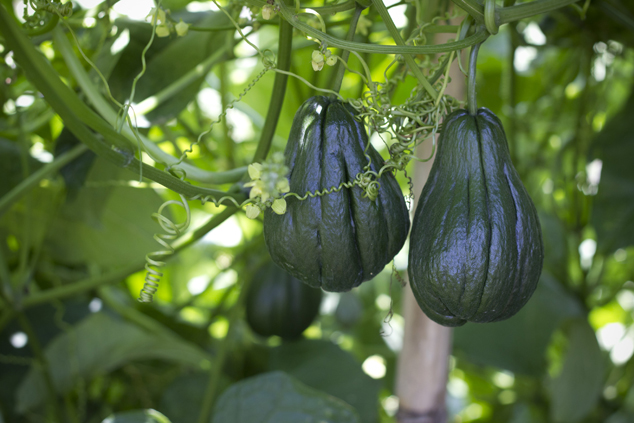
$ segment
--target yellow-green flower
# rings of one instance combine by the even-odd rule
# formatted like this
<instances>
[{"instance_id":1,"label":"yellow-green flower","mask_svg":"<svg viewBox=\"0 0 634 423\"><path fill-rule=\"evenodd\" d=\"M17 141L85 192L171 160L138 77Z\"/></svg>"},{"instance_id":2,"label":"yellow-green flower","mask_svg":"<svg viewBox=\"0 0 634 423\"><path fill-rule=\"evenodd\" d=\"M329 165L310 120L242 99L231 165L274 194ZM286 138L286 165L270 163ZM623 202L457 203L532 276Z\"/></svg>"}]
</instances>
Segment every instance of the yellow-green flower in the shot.
<instances>
[{"instance_id":1,"label":"yellow-green flower","mask_svg":"<svg viewBox=\"0 0 634 423\"><path fill-rule=\"evenodd\" d=\"M248 166L248 173L250 177L252 180L256 180L260 178L261 177L262 165L259 163L253 163Z\"/></svg>"},{"instance_id":2,"label":"yellow-green flower","mask_svg":"<svg viewBox=\"0 0 634 423\"><path fill-rule=\"evenodd\" d=\"M175 29L178 36L183 36L187 35L189 27L189 24L186 23L181 19L179 23L175 25Z\"/></svg>"},{"instance_id":3,"label":"yellow-green flower","mask_svg":"<svg viewBox=\"0 0 634 423\"><path fill-rule=\"evenodd\" d=\"M156 35L159 37L166 37L170 35L170 30L168 26L164 24L163 24L156 26Z\"/></svg>"},{"instance_id":4,"label":"yellow-green flower","mask_svg":"<svg viewBox=\"0 0 634 423\"><path fill-rule=\"evenodd\" d=\"M248 204L246 207L246 214L249 219L253 219L257 218L260 213L260 208L256 205L252 204Z\"/></svg>"},{"instance_id":5,"label":"yellow-green flower","mask_svg":"<svg viewBox=\"0 0 634 423\"><path fill-rule=\"evenodd\" d=\"M286 203L285 199L280 198L275 200L272 205L272 209L275 213L279 215L283 215L286 211Z\"/></svg>"}]
</instances>

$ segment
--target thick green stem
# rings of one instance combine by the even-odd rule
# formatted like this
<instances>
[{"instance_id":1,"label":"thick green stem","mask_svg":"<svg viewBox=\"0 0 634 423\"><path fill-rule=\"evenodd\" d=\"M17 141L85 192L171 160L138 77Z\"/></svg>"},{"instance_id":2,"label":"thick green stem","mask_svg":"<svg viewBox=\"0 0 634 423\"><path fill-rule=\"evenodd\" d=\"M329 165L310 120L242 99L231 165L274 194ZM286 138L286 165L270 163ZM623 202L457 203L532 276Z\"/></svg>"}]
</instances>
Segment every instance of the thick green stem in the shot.
<instances>
[{"instance_id":1,"label":"thick green stem","mask_svg":"<svg viewBox=\"0 0 634 423\"><path fill-rule=\"evenodd\" d=\"M270 149L283 104L286 90L288 76L285 73L276 73L270 102L265 122L256 151L254 155L253 162L260 162L265 159ZM292 47L293 27L285 20L281 18L280 22L278 48L277 69L286 71L290 71Z\"/></svg>"},{"instance_id":2,"label":"thick green stem","mask_svg":"<svg viewBox=\"0 0 634 423\"><path fill-rule=\"evenodd\" d=\"M24 70L28 78L43 95L47 101L63 120L66 127L81 141L98 155L119 166L124 167L138 175L142 167L144 176L162 185L188 197L207 196L218 198L225 196L231 197L240 202L245 200L245 195L228 193L218 190L196 187L169 174L141 162L134 157L133 150L134 146L110 125L83 103L74 91L64 84L57 73L40 52L35 50L31 42L23 33L4 8L0 8L0 32L5 36L7 47L14 51L16 60ZM97 136L94 131L98 132L103 138Z\"/></svg>"},{"instance_id":3,"label":"thick green stem","mask_svg":"<svg viewBox=\"0 0 634 423\"><path fill-rule=\"evenodd\" d=\"M480 46L480 44L477 44L472 47L470 54L467 87L467 95L468 111L474 117L477 113L476 85L476 79L477 57Z\"/></svg>"},{"instance_id":4,"label":"thick green stem","mask_svg":"<svg viewBox=\"0 0 634 423\"><path fill-rule=\"evenodd\" d=\"M389 32L398 46L405 46L405 44L389 13L382 0L373 0L371 1L382 18ZM432 98L435 99L439 96L436 91L423 74L422 71L411 55L403 55L404 58L408 66L419 82Z\"/></svg>"},{"instance_id":5,"label":"thick green stem","mask_svg":"<svg viewBox=\"0 0 634 423\"><path fill-rule=\"evenodd\" d=\"M337 64L332 91L339 93L340 90L345 72L345 64L347 63L350 53L351 52L347 50L343 50L341 56L341 60ZM346 38L347 41L353 41L358 21L360 17L361 13L365 8L357 3L350 25Z\"/></svg>"},{"instance_id":6,"label":"thick green stem","mask_svg":"<svg viewBox=\"0 0 634 423\"><path fill-rule=\"evenodd\" d=\"M292 25L299 30L328 44L329 47L334 47L362 53L391 54L431 54L444 53L463 49L484 41L488 36L487 31L483 28L479 29L476 33L462 40L438 45L410 46L406 45L380 45L350 41L341 40L316 29L301 21L290 9L280 2L276 3L280 8L280 14Z\"/></svg>"},{"instance_id":7,"label":"thick green stem","mask_svg":"<svg viewBox=\"0 0 634 423\"><path fill-rule=\"evenodd\" d=\"M520 4L515 6L503 8L496 11L496 20L499 25L516 21L555 10L577 2L578 0L539 0ZM475 0L452 0L452 2L464 10L476 19L480 23L484 23L484 7Z\"/></svg>"},{"instance_id":8,"label":"thick green stem","mask_svg":"<svg viewBox=\"0 0 634 423\"><path fill-rule=\"evenodd\" d=\"M58 51L61 53L68 68L86 96L98 112L112 127L117 123L118 114L103 97L86 72L74 52L66 36L59 28L52 33ZM191 71L156 95L145 100L141 104L141 110L148 112L180 91L186 85L203 75L203 71L208 70L216 63L220 61L226 50L224 46L219 49L223 54L214 53L211 57L202 63L200 67ZM232 183L240 180L245 173L245 168L239 168L224 172L214 172L204 171L185 162L178 165L186 172L189 179L199 182L214 184ZM143 136L139 135L144 147L156 158L168 165L175 163L178 159L161 150L158 146ZM136 145L137 141L135 136L131 129L127 126L122 129L122 134L129 144Z\"/></svg>"},{"instance_id":9,"label":"thick green stem","mask_svg":"<svg viewBox=\"0 0 634 423\"><path fill-rule=\"evenodd\" d=\"M9 209L9 207L43 179L48 176L54 173L83 153L89 150L86 145L80 144L61 155L52 162L44 166L29 176L0 199L0 217Z\"/></svg>"}]
</instances>

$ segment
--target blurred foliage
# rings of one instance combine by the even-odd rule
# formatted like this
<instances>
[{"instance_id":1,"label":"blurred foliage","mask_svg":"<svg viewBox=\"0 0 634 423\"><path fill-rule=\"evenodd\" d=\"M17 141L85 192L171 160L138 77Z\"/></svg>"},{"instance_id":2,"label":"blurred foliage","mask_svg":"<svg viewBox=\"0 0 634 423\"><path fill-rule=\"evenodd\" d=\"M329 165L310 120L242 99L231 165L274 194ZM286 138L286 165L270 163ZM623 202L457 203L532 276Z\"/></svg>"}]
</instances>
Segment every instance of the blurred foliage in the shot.
<instances>
[{"instance_id":1,"label":"blurred foliage","mask_svg":"<svg viewBox=\"0 0 634 423\"><path fill-rule=\"evenodd\" d=\"M164 201L178 197L154 183L86 153L36 184L0 216L0 421L20 423L34 422L185 423L197 421L202 410L210 407L211 422L296 422L393 423L398 404L394 390L397 357L403 343L402 289L388 270L348 294L325 294L319 317L297 342L258 338L244 322L240 293L260 264L268 259L262 237L262 224L238 213L170 259L153 305L135 302L144 281L143 257L159 247L151 236L160 229L150 217ZM478 102L503 119L515 164L540 213L546 253L543 275L535 295L521 312L507 321L485 325L471 324L455 330L447 399L451 422L532 423L628 423L634 421L634 124L634 49L632 8L616 0L592 0L585 19L572 7L504 26L482 46L478 66ZM171 154L180 155L262 69L254 51L227 29L156 39L146 55L148 67L135 92L137 106L192 74L179 89L138 116L139 132ZM78 143L29 81L0 38L0 196L6 196L24 180ZM153 32L149 24L110 12L114 0L83 10L79 1L69 21L85 54L95 63L118 101L126 101L133 79L141 69L140 54ZM250 164L265 121L274 75L269 72L194 149L186 162L203 170L220 171ZM199 27L227 26L229 21L208 2L162 1L175 18ZM271 151L282 151L297 107L317 91L291 77ZM309 64L315 44L295 34L291 70L318 87L329 87L334 69L314 72ZM34 43L69 85L81 92L49 33L32 38ZM276 19L245 28L260 48L278 49ZM192 226L198 228L225 208L191 201ZM363 16L376 23L369 36L358 34L356 39L381 43L390 39L372 7ZM363 88L357 75L346 74L341 95L358 98ZM392 58L363 54L377 80ZM328 30L342 38L349 11L331 16ZM409 76L394 90L394 102L403 101L417 82ZM97 72L82 61L93 83L105 94ZM176 222L184 221L185 213L176 206L166 214ZM231 12L238 18L244 3L232 2ZM352 55L351 68L360 69L359 61ZM407 181L398 176L406 193Z\"/></svg>"}]
</instances>

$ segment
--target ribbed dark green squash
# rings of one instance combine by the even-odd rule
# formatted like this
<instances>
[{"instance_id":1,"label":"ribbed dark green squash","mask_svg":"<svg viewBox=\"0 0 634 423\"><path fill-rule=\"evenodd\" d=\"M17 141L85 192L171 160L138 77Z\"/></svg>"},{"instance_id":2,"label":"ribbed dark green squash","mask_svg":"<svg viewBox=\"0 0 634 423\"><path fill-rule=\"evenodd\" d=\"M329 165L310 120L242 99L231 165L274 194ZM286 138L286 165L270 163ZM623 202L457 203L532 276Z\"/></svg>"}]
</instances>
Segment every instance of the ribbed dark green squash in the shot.
<instances>
[{"instance_id":1,"label":"ribbed dark green squash","mask_svg":"<svg viewBox=\"0 0 634 423\"><path fill-rule=\"evenodd\" d=\"M257 271L248 288L245 305L247 322L254 332L265 337L276 335L284 339L294 339L299 337L311 324L318 314L322 297L322 291L308 286L290 275L272 263L268 263Z\"/></svg>"},{"instance_id":2,"label":"ribbed dark green squash","mask_svg":"<svg viewBox=\"0 0 634 423\"><path fill-rule=\"evenodd\" d=\"M408 271L412 290L420 307L433 321L446 326L460 326L467 322L492 322L510 318L522 308L534 292L542 269L543 250L540 226L536 210L517 173L512 164L504 131L500 120L489 109L481 108L474 117L465 110L459 110L447 116L444 122L437 155L427 182L423 189L415 215L410 240L409 265Z\"/></svg>"},{"instance_id":3,"label":"ribbed dark green squash","mask_svg":"<svg viewBox=\"0 0 634 423\"><path fill-rule=\"evenodd\" d=\"M401 190L392 174L384 174L380 179L379 196L373 201L363 197L363 190L358 187L300 201L293 197L286 197L287 211L283 216L267 210L264 216L264 236L273 261L299 279L314 287L320 287L327 291L347 291L372 278L397 254L404 244L409 228L409 216ZM286 163L290 170L290 191L299 194L337 187L343 182L353 181L368 163L363 151L369 141L363 124L354 119L352 109L338 101L320 95L309 99L302 105L295 116L285 152ZM371 144L367 152L371 158L373 171L379 171L384 161Z\"/></svg>"}]
</instances>

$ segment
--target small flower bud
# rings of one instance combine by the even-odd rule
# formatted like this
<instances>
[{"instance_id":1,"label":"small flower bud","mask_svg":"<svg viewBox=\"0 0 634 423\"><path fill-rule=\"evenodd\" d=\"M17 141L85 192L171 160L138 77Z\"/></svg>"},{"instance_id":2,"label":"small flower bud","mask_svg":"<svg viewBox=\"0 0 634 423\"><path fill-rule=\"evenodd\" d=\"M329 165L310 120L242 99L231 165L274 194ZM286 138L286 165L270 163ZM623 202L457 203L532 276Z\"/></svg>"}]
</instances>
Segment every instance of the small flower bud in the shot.
<instances>
[{"instance_id":1,"label":"small flower bud","mask_svg":"<svg viewBox=\"0 0 634 423\"><path fill-rule=\"evenodd\" d=\"M260 196L262 195L262 191L261 187L256 185L251 189L249 194L249 198L252 199L258 196Z\"/></svg>"},{"instance_id":2,"label":"small flower bud","mask_svg":"<svg viewBox=\"0 0 634 423\"><path fill-rule=\"evenodd\" d=\"M332 55L326 59L326 64L329 66L333 66L336 64L337 60L337 56L336 55Z\"/></svg>"},{"instance_id":3,"label":"small flower bud","mask_svg":"<svg viewBox=\"0 0 634 423\"><path fill-rule=\"evenodd\" d=\"M168 26L164 24L163 24L156 26L156 35L159 37L168 37L170 34L170 30Z\"/></svg>"},{"instance_id":4,"label":"small flower bud","mask_svg":"<svg viewBox=\"0 0 634 423\"><path fill-rule=\"evenodd\" d=\"M284 178L277 181L275 186L278 191L282 193L286 193L290 191L290 188L288 179Z\"/></svg>"},{"instance_id":5,"label":"small flower bud","mask_svg":"<svg viewBox=\"0 0 634 423\"><path fill-rule=\"evenodd\" d=\"M262 9L262 16L264 20L270 20L275 14L274 8L271 6L267 4Z\"/></svg>"},{"instance_id":6,"label":"small flower bud","mask_svg":"<svg viewBox=\"0 0 634 423\"><path fill-rule=\"evenodd\" d=\"M158 10L158 14L157 15L157 10L156 8L152 8L150 12L146 17L146 19L148 18L152 18L152 23L154 23L154 17L156 14L156 19L158 24L162 24L166 22L166 16L165 12L161 9Z\"/></svg>"},{"instance_id":7,"label":"small flower bud","mask_svg":"<svg viewBox=\"0 0 634 423\"><path fill-rule=\"evenodd\" d=\"M252 204L248 204L246 207L246 214L249 219L253 219L257 218L260 213L260 208L256 205Z\"/></svg>"},{"instance_id":8,"label":"small flower bud","mask_svg":"<svg viewBox=\"0 0 634 423\"><path fill-rule=\"evenodd\" d=\"M175 25L175 29L178 36L183 36L187 35L189 27L189 24L185 23L181 19L179 23Z\"/></svg>"},{"instance_id":9,"label":"small flower bud","mask_svg":"<svg viewBox=\"0 0 634 423\"><path fill-rule=\"evenodd\" d=\"M272 156L272 161L279 164L283 163L285 159L284 154L284 153L277 151L279 152L275 152Z\"/></svg>"},{"instance_id":10,"label":"small flower bud","mask_svg":"<svg viewBox=\"0 0 634 423\"><path fill-rule=\"evenodd\" d=\"M249 175L253 181L254 180L259 179L261 176L262 165L259 163L253 163L248 166L248 171Z\"/></svg>"},{"instance_id":11,"label":"small flower bud","mask_svg":"<svg viewBox=\"0 0 634 423\"><path fill-rule=\"evenodd\" d=\"M277 199L273 202L272 207L273 210L276 214L281 215L285 213L286 211L286 203L285 199Z\"/></svg>"},{"instance_id":12,"label":"small flower bud","mask_svg":"<svg viewBox=\"0 0 634 423\"><path fill-rule=\"evenodd\" d=\"M323 69L324 63L323 61L319 62L312 61L311 63L314 71L320 71Z\"/></svg>"},{"instance_id":13,"label":"small flower bud","mask_svg":"<svg viewBox=\"0 0 634 423\"><path fill-rule=\"evenodd\" d=\"M312 61L318 63L320 63L324 61L324 55L318 50L316 50L312 52Z\"/></svg>"}]
</instances>

